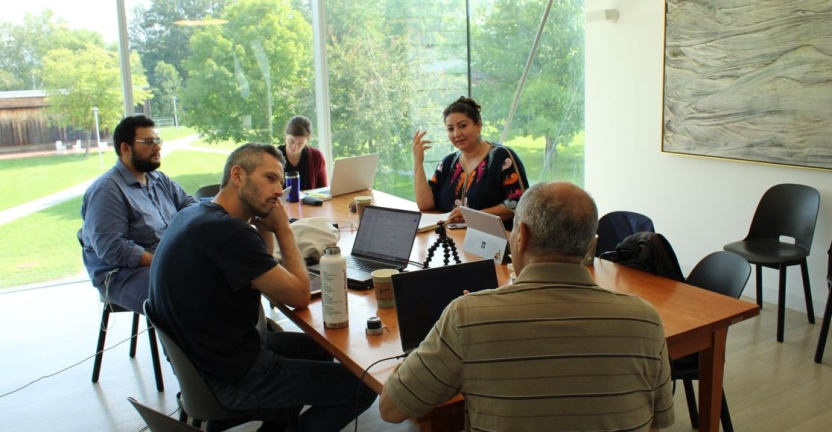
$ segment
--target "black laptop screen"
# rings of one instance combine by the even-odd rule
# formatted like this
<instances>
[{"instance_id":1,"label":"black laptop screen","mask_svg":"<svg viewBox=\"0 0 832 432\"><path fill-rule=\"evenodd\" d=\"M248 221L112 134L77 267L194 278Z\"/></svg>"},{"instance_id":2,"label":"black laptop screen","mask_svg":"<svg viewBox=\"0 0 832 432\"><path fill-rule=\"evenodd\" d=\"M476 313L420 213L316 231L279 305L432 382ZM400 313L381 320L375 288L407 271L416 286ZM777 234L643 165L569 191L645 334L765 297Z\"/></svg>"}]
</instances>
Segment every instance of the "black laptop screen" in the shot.
<instances>
[{"instance_id":1,"label":"black laptop screen","mask_svg":"<svg viewBox=\"0 0 832 432\"><path fill-rule=\"evenodd\" d=\"M493 260L478 261L404 273L394 274L392 279L400 336L403 350L408 351L417 347L422 342L450 302L463 294L463 289L472 292L498 287L498 283L495 264Z\"/></svg>"}]
</instances>

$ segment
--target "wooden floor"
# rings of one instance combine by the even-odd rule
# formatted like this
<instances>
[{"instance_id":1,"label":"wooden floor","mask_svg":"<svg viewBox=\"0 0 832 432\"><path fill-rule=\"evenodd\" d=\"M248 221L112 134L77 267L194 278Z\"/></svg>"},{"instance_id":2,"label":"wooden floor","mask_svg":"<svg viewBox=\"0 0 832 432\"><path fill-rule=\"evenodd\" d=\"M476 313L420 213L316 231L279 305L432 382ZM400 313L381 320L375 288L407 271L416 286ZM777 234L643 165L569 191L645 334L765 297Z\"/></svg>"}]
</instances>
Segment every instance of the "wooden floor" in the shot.
<instances>
[{"instance_id":1,"label":"wooden floor","mask_svg":"<svg viewBox=\"0 0 832 432\"><path fill-rule=\"evenodd\" d=\"M12 394L0 397L0 431L140 431L145 425L126 399L129 395L151 407L167 413L175 412L178 384L168 364L163 361L165 392L156 392L146 335L140 335L137 357L133 359L128 358L128 343L122 344L105 353L99 383L91 384L92 359L82 361L94 352L100 316L98 293L85 282L50 287L24 290L0 290L0 348L0 396L44 376L54 374ZM760 317L732 326L728 337L725 388L735 427L737 431L817 431L832 430L832 342L822 365L812 362L820 325L809 325L803 313L787 311L785 343L780 344L775 341L776 308L767 303ZM417 431L413 424L393 425L380 421L376 405L359 417L358 429L362 431ZM130 313L114 314L107 342L108 347L129 337ZM676 396L676 423L669 431L691 431L683 392L680 386ZM256 430L257 424L251 423L234 429L240 431ZM279 313L273 312L273 318L290 328ZM352 424L344 430L354 430Z\"/></svg>"}]
</instances>

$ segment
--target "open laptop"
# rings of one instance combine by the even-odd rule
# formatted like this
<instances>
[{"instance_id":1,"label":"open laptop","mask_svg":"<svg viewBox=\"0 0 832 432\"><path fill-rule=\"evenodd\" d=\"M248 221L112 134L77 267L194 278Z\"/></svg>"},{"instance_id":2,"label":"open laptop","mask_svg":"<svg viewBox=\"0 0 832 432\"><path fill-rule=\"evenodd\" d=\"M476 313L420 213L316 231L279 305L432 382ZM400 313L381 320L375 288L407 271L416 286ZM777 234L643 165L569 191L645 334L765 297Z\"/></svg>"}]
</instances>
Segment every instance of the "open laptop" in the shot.
<instances>
[{"instance_id":1,"label":"open laptop","mask_svg":"<svg viewBox=\"0 0 832 432\"><path fill-rule=\"evenodd\" d=\"M366 288L372 285L372 279L371 272L378 269L394 269L401 270L407 267L421 216L419 212L367 205L365 209L355 237L351 253L346 257L348 285L352 288ZM312 272L320 273L320 264L315 264L307 268Z\"/></svg>"},{"instance_id":2,"label":"open laptop","mask_svg":"<svg viewBox=\"0 0 832 432\"><path fill-rule=\"evenodd\" d=\"M460 212L467 225L467 229L463 245L463 251L485 258L493 259L495 263L500 264L506 261L509 253L508 240L505 228L502 219L498 216L465 207L460 207Z\"/></svg>"},{"instance_id":3,"label":"open laptop","mask_svg":"<svg viewBox=\"0 0 832 432\"><path fill-rule=\"evenodd\" d=\"M372 187L379 157L378 153L339 159L334 161L332 177L329 182L330 186L305 191L306 194L312 194L322 199L327 199L349 193L367 189Z\"/></svg>"},{"instance_id":4,"label":"open laptop","mask_svg":"<svg viewBox=\"0 0 832 432\"><path fill-rule=\"evenodd\" d=\"M491 259L396 274L391 277L395 300L397 318L402 348L407 354L422 342L450 302L463 294L463 290L474 292L498 287L498 282L495 264Z\"/></svg>"}]
</instances>

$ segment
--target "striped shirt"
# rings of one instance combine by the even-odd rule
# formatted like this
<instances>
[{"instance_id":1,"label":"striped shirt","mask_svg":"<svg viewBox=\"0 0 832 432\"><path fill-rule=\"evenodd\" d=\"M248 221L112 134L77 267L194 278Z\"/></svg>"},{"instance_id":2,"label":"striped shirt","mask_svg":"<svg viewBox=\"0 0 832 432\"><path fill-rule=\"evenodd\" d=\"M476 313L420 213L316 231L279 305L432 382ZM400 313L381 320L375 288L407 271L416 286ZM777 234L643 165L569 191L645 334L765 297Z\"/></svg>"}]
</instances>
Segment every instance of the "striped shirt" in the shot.
<instances>
[{"instance_id":1,"label":"striped shirt","mask_svg":"<svg viewBox=\"0 0 832 432\"><path fill-rule=\"evenodd\" d=\"M669 359L661 321L655 309L641 298L609 291L597 286L584 266L572 264L548 263L526 266L514 284L461 297L452 302L424 341L389 378L385 386L393 402L404 412L413 417L419 417L459 393L464 394L466 405L466 431L542 430L646 431L650 428L664 428L673 424L674 418Z\"/></svg>"}]
</instances>

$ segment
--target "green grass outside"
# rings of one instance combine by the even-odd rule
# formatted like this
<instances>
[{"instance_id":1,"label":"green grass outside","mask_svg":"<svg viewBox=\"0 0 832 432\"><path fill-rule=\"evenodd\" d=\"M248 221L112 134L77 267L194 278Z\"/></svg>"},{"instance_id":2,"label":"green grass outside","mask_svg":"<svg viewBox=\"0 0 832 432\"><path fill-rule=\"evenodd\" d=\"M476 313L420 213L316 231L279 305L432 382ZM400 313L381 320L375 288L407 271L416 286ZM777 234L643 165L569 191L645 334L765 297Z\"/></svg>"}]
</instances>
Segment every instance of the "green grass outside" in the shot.
<instances>
[{"instance_id":1,"label":"green grass outside","mask_svg":"<svg viewBox=\"0 0 832 432\"><path fill-rule=\"evenodd\" d=\"M544 171L543 162L543 156L545 143L544 139L518 138L507 143L518 155L524 166L530 185L543 181L561 180L571 182L583 188L584 182L584 134L580 133L568 146L558 146L556 159L551 167L541 176ZM377 174L374 181L374 188L410 200L415 200L412 175L382 169ZM433 173L427 172L428 177Z\"/></svg>"},{"instance_id":2,"label":"green grass outside","mask_svg":"<svg viewBox=\"0 0 832 432\"><path fill-rule=\"evenodd\" d=\"M57 192L90 179L96 178L115 164L116 157L114 149L110 146L106 151L102 151L100 160L97 148L93 147L88 157L81 154L72 154L0 160L0 184L4 184L4 192L0 197L0 210L4 210ZM180 127L178 131L173 127L160 129L160 135L166 140L171 140L195 134L195 130L185 127ZM163 170L168 169L166 157L163 162Z\"/></svg>"},{"instance_id":3,"label":"green grass outside","mask_svg":"<svg viewBox=\"0 0 832 432\"><path fill-rule=\"evenodd\" d=\"M196 130L192 128L184 126L179 126L178 128L172 127L160 128L159 131L160 137L167 141L173 140L187 136L197 134Z\"/></svg>"},{"instance_id":4,"label":"green grass outside","mask_svg":"<svg viewBox=\"0 0 832 432\"><path fill-rule=\"evenodd\" d=\"M85 273L80 256L80 248L75 236L77 231L81 226L80 209L82 197L78 197L50 208L0 226L0 238L4 239L4 254L0 255L0 288L23 285L72 277ZM174 179L190 194L203 185L220 182L226 155L181 150L172 153L165 158L163 171Z\"/></svg>"},{"instance_id":5,"label":"green grass outside","mask_svg":"<svg viewBox=\"0 0 832 432\"><path fill-rule=\"evenodd\" d=\"M4 210L51 194L99 176L113 165L116 159L115 153L110 146L107 151L101 153L101 164L97 150L86 157L81 154L70 154L50 156L0 160L0 184L4 184L4 193L0 195L0 210Z\"/></svg>"},{"instance_id":6,"label":"green grass outside","mask_svg":"<svg viewBox=\"0 0 832 432\"><path fill-rule=\"evenodd\" d=\"M225 150L232 151L241 145L241 143L236 143L232 141L225 141L217 143L209 143L204 140L204 138L200 138L200 139L191 144L191 146L213 149Z\"/></svg>"},{"instance_id":7,"label":"green grass outside","mask_svg":"<svg viewBox=\"0 0 832 432\"><path fill-rule=\"evenodd\" d=\"M16 286L61 279L85 274L80 257L80 250L75 235L81 224L79 211L82 197L78 197L21 219L0 226L0 238L4 239L5 253L0 256L0 288ZM97 153L88 158L78 155L67 155L0 161L0 179L7 186L7 193L0 197L0 210L44 196L99 175L104 171L99 168ZM194 151L180 150L172 153L164 158L162 170L181 185L190 194L203 185L219 183L227 155ZM567 180L583 186L583 133L568 146L558 148L557 164L545 174L544 180ZM543 140L518 139L507 143L517 152L524 164L531 184L538 182L542 172ZM382 168L376 177L375 188L410 200L414 200L412 175ZM108 169L115 161L115 153L110 148L104 161L104 169ZM199 143L199 147L233 149L236 145L226 143L220 145ZM174 139L165 134L165 139Z\"/></svg>"}]
</instances>

